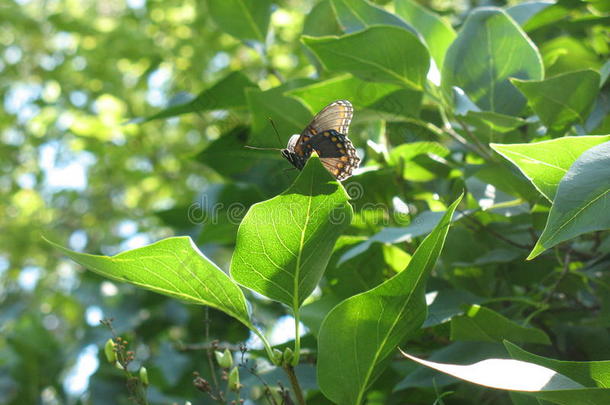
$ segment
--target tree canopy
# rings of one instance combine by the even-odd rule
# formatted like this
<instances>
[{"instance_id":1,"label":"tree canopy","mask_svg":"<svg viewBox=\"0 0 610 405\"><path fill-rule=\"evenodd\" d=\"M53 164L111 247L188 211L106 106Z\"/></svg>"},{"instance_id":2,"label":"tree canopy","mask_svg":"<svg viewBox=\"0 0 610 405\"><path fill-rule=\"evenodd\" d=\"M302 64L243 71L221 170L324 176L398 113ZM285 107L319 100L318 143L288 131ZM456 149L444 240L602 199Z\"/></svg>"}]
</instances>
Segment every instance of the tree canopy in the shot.
<instances>
[{"instance_id":1,"label":"tree canopy","mask_svg":"<svg viewBox=\"0 0 610 405\"><path fill-rule=\"evenodd\" d=\"M7 404L330 404L609 404L610 394L610 7L602 0L448 2L425 0L177 0L77 1L6 0L0 7L0 168L0 398ZM293 134L300 134L319 111L336 100L348 100L355 112L348 132L334 135L334 153L345 154L351 140L361 165L341 182L328 169L328 155L315 145L300 171L279 153Z\"/></svg>"}]
</instances>

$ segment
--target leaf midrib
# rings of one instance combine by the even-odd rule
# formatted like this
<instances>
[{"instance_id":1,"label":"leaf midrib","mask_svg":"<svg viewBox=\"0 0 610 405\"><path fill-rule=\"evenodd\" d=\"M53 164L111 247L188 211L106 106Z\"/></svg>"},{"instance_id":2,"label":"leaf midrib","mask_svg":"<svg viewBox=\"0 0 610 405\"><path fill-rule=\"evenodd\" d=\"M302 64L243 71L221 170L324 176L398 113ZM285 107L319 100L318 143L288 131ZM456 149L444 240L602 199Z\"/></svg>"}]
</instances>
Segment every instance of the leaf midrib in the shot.
<instances>
[{"instance_id":1,"label":"leaf midrib","mask_svg":"<svg viewBox=\"0 0 610 405\"><path fill-rule=\"evenodd\" d=\"M304 226L301 230L301 235L297 257L296 261L295 274L293 280L293 310L295 314L296 314L300 305L299 298L299 292L301 261L304 248L305 235L309 224L309 222L313 197L312 198L313 190L313 176L310 176L310 184L308 196L308 205L305 220Z\"/></svg>"}]
</instances>

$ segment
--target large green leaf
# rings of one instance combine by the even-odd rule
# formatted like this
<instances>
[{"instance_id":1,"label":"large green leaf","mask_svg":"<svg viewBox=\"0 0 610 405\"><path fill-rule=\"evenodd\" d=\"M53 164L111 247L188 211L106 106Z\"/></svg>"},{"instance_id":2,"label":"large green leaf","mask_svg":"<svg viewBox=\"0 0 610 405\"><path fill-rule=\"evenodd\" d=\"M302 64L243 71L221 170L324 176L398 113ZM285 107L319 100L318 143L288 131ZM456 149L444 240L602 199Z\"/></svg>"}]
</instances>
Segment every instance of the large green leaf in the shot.
<instances>
[{"instance_id":1,"label":"large green leaf","mask_svg":"<svg viewBox=\"0 0 610 405\"><path fill-rule=\"evenodd\" d=\"M449 23L437 15L428 10L413 0L395 0L395 5L396 13L404 19L416 29L424 38L430 53L436 64L439 69L443 66L445 55L450 45L454 40L457 35Z\"/></svg>"},{"instance_id":2,"label":"large green leaf","mask_svg":"<svg viewBox=\"0 0 610 405\"><path fill-rule=\"evenodd\" d=\"M449 208L437 226L421 244L413 256L407 268L389 280L373 289L346 299L334 308L325 318L318 336L318 362L317 371L320 388L326 397L341 405L358 405L362 403L366 391L379 375L389 357L404 339L419 328L426 318L425 286L428 274L432 270L441 251L455 210L461 199L461 196ZM337 364L341 364L341 372L337 372Z\"/></svg>"},{"instance_id":3,"label":"large green leaf","mask_svg":"<svg viewBox=\"0 0 610 405\"><path fill-rule=\"evenodd\" d=\"M504 339L522 343L527 343L550 344L549 338L542 330L534 328L521 326L515 322L488 308L477 305L472 305L467 309L463 315L453 317L451 321L451 340L502 342Z\"/></svg>"},{"instance_id":4,"label":"large green leaf","mask_svg":"<svg viewBox=\"0 0 610 405\"><path fill-rule=\"evenodd\" d=\"M208 0L207 4L209 13L216 24L224 31L242 40L255 40L261 42L265 42L271 11L271 0Z\"/></svg>"},{"instance_id":5,"label":"large green leaf","mask_svg":"<svg viewBox=\"0 0 610 405\"><path fill-rule=\"evenodd\" d=\"M457 38L448 49L442 71L442 86L449 95L453 86L461 88L481 109L509 115L517 115L523 108L526 101L522 94L510 83L509 78L541 80L543 76L543 67L541 58L535 46L522 30L503 10L495 8L482 8L474 11L469 15Z\"/></svg>"},{"instance_id":6,"label":"large green leaf","mask_svg":"<svg viewBox=\"0 0 610 405\"><path fill-rule=\"evenodd\" d=\"M312 156L295 182L288 190L269 200L253 205L244 218L238 230L236 245L231 262L231 276L241 284L269 298L282 302L296 311L315 288L325 269L331 254L335 242L352 217L352 209L348 202L349 197L343 188L322 165L318 157Z\"/></svg>"},{"instance_id":7,"label":"large green leaf","mask_svg":"<svg viewBox=\"0 0 610 405\"><path fill-rule=\"evenodd\" d=\"M393 83L422 91L429 66L429 55L426 48L415 35L404 29L394 26L374 26L359 32L339 37L330 36L326 37L315 37L303 36L302 40L314 53L320 60L326 69L332 72L349 72L362 79Z\"/></svg>"},{"instance_id":8,"label":"large green leaf","mask_svg":"<svg viewBox=\"0 0 610 405\"><path fill-rule=\"evenodd\" d=\"M581 384L588 387L610 388L610 360L602 361L564 361L547 358L530 353L505 340L504 345L512 358L523 361L525 361L543 366L553 369Z\"/></svg>"},{"instance_id":9,"label":"large green leaf","mask_svg":"<svg viewBox=\"0 0 610 405\"><path fill-rule=\"evenodd\" d=\"M531 18L535 16L543 10L548 7L552 5L552 3L547 1L530 1L525 3L517 4L506 9L506 11L519 25L524 26Z\"/></svg>"},{"instance_id":10,"label":"large green leaf","mask_svg":"<svg viewBox=\"0 0 610 405\"><path fill-rule=\"evenodd\" d=\"M512 83L527 97L529 105L551 132L562 133L574 123L584 123L592 108L598 92L600 83L600 74L593 70L584 70L582 71L570 72L540 81L526 81L513 79Z\"/></svg>"},{"instance_id":11,"label":"large green leaf","mask_svg":"<svg viewBox=\"0 0 610 405\"><path fill-rule=\"evenodd\" d=\"M400 86L394 84L369 82L358 78L350 74L346 74L288 91L286 94L300 99L313 111L319 111L328 104L339 99L347 99L353 104L354 108L362 108L373 104L384 97L400 89Z\"/></svg>"},{"instance_id":12,"label":"large green leaf","mask_svg":"<svg viewBox=\"0 0 610 405\"><path fill-rule=\"evenodd\" d=\"M313 36L340 35L342 34L342 30L337 19L337 17L330 0L321 0L314 5L310 12L306 15L303 28L303 34Z\"/></svg>"},{"instance_id":13,"label":"large green leaf","mask_svg":"<svg viewBox=\"0 0 610 405\"><path fill-rule=\"evenodd\" d=\"M529 179L539 192L552 202L555 196L559 183L576 159L585 151L596 145L610 141L610 135L605 136L588 136L566 137L534 143L514 144L490 144L491 148L513 163Z\"/></svg>"},{"instance_id":14,"label":"large green leaf","mask_svg":"<svg viewBox=\"0 0 610 405\"><path fill-rule=\"evenodd\" d=\"M189 237L171 237L144 247L123 252L112 257L75 252L54 243L49 242L72 259L86 268L107 278L125 282L190 303L210 306L218 309L233 317L252 329L256 329L251 323L245 298L239 286L227 275L204 255L199 250Z\"/></svg>"},{"instance_id":15,"label":"large green leaf","mask_svg":"<svg viewBox=\"0 0 610 405\"><path fill-rule=\"evenodd\" d=\"M605 142L582 153L570 168L559 184L547 222L543 232L529 256L528 259L532 259L547 249L559 243L570 239L582 234L610 228L610 215L608 215L608 206L610 206L610 142Z\"/></svg>"},{"instance_id":16,"label":"large green leaf","mask_svg":"<svg viewBox=\"0 0 610 405\"><path fill-rule=\"evenodd\" d=\"M420 364L437 370L441 372L472 383L497 389L521 392L530 395L539 400L545 400L564 405L606 405L610 400L610 388L586 387L567 376L550 367L520 360L494 358L467 365L438 363L421 359L403 352L406 357Z\"/></svg>"},{"instance_id":17,"label":"large green leaf","mask_svg":"<svg viewBox=\"0 0 610 405\"><path fill-rule=\"evenodd\" d=\"M505 340L504 344L511 357L520 361L524 361L551 369L588 388L560 392L545 391L535 394L532 396L559 404L572 405L604 405L610 402L610 361L564 361L547 358L530 353Z\"/></svg>"},{"instance_id":18,"label":"large green leaf","mask_svg":"<svg viewBox=\"0 0 610 405\"><path fill-rule=\"evenodd\" d=\"M246 106L246 102L245 89L258 87L254 83L249 80L242 72L232 72L209 88L203 91L190 101L169 107L149 117L142 119L134 120L134 122L147 122L153 120L173 117L188 113L221 109L237 108Z\"/></svg>"},{"instance_id":19,"label":"large green leaf","mask_svg":"<svg viewBox=\"0 0 610 405\"><path fill-rule=\"evenodd\" d=\"M379 7L364 0L330 0L338 20L342 28L345 33L351 33L362 30L373 25L392 25L406 29L415 32L405 21L395 15L388 12Z\"/></svg>"}]
</instances>

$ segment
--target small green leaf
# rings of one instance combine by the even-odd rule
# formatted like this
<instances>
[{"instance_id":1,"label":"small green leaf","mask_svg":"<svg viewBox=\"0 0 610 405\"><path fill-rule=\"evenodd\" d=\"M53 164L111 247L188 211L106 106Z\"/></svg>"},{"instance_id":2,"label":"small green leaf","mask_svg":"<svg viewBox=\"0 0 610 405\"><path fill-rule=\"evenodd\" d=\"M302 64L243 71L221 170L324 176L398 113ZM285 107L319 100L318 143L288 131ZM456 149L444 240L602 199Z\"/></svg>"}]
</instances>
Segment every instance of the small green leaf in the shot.
<instances>
[{"instance_id":1,"label":"small green leaf","mask_svg":"<svg viewBox=\"0 0 610 405\"><path fill-rule=\"evenodd\" d=\"M416 34L412 27L403 20L395 15L390 13L375 5L371 4L364 0L330 0L342 29L346 33L351 33L362 30L374 25L391 25L406 29Z\"/></svg>"},{"instance_id":2,"label":"small green leaf","mask_svg":"<svg viewBox=\"0 0 610 405\"><path fill-rule=\"evenodd\" d=\"M526 343L551 344L550 339L542 330L529 327L524 327L488 308L477 305L473 305L462 315L452 318L451 323L451 331L450 336L451 340L502 342L504 339L516 342Z\"/></svg>"},{"instance_id":3,"label":"small green leaf","mask_svg":"<svg viewBox=\"0 0 610 405\"><path fill-rule=\"evenodd\" d=\"M245 298L240 288L219 268L200 252L190 237L171 237L141 248L130 250L111 257L74 252L50 241L48 242L78 263L92 271L110 279L131 283L137 286L193 304L206 305L216 308L235 318L251 329L255 329L250 320Z\"/></svg>"},{"instance_id":4,"label":"small green leaf","mask_svg":"<svg viewBox=\"0 0 610 405\"><path fill-rule=\"evenodd\" d=\"M430 158L430 156L437 158L443 158L449 155L450 151L442 144L435 142L413 142L400 145L392 149L389 155L388 162L389 166L396 166L401 167L403 178L410 181L415 181L424 182L432 180L438 176L433 170L435 164L437 170L440 170L441 163ZM450 171L445 165L446 172Z\"/></svg>"},{"instance_id":5,"label":"small green leaf","mask_svg":"<svg viewBox=\"0 0 610 405\"><path fill-rule=\"evenodd\" d=\"M303 43L313 51L328 71L333 72L348 72L364 80L376 81L393 83L417 90L422 90L429 67L429 55L426 48L415 35L404 29L393 26L374 26L359 32L339 37L316 37L302 36Z\"/></svg>"},{"instance_id":6,"label":"small green leaf","mask_svg":"<svg viewBox=\"0 0 610 405\"><path fill-rule=\"evenodd\" d=\"M207 4L209 13L216 24L224 31L241 40L255 40L261 42L265 42L271 13L271 0L208 0Z\"/></svg>"},{"instance_id":7,"label":"small green leaf","mask_svg":"<svg viewBox=\"0 0 610 405\"><path fill-rule=\"evenodd\" d=\"M610 141L605 143L595 146L581 154L560 182L543 232L527 259L533 259L545 250L559 243L570 239L582 234L610 228L610 217L607 212L610 205Z\"/></svg>"},{"instance_id":8,"label":"small green leaf","mask_svg":"<svg viewBox=\"0 0 610 405\"><path fill-rule=\"evenodd\" d=\"M352 210L348 202L349 197L343 188L322 165L318 157L312 156L292 186L281 194L269 200L253 205L245 216L238 230L236 245L231 264L231 274L237 282L269 298L283 303L296 311L315 288L325 269L335 243L345 226L351 222Z\"/></svg>"},{"instance_id":9,"label":"small green leaf","mask_svg":"<svg viewBox=\"0 0 610 405\"><path fill-rule=\"evenodd\" d=\"M476 135L486 143L492 141L503 134L511 131L526 124L525 120L520 118L488 111L468 111L463 120L477 128Z\"/></svg>"},{"instance_id":10,"label":"small green leaf","mask_svg":"<svg viewBox=\"0 0 610 405\"><path fill-rule=\"evenodd\" d=\"M566 137L534 143L514 144L490 144L491 148L511 162L529 179L539 192L552 202L556 194L558 185L571 166L582 153L594 146L605 142L610 141L610 135L605 136L588 136Z\"/></svg>"},{"instance_id":11,"label":"small green leaf","mask_svg":"<svg viewBox=\"0 0 610 405\"><path fill-rule=\"evenodd\" d=\"M438 68L442 67L447 50L456 37L456 33L447 21L412 0L395 0L396 13L403 18L417 30L424 38L431 55L435 62Z\"/></svg>"},{"instance_id":12,"label":"small green leaf","mask_svg":"<svg viewBox=\"0 0 610 405\"><path fill-rule=\"evenodd\" d=\"M551 132L562 133L575 123L584 123L592 108L598 92L600 81L600 76L598 72L591 70L571 72L540 81L528 81L513 79L512 83L527 97L528 103Z\"/></svg>"},{"instance_id":13,"label":"small green leaf","mask_svg":"<svg viewBox=\"0 0 610 405\"><path fill-rule=\"evenodd\" d=\"M392 278L373 289L344 300L329 313L322 324L318 338L318 360L317 371L320 388L326 397L341 405L359 405L364 401L366 391L379 376L390 356L404 339L420 327L426 318L425 286L428 274L432 270L441 251L455 210L461 200L461 196L449 208L437 226L421 244L413 256L407 268ZM337 372L337 364L341 364L341 372Z\"/></svg>"},{"instance_id":14,"label":"small green leaf","mask_svg":"<svg viewBox=\"0 0 610 405\"><path fill-rule=\"evenodd\" d=\"M245 89L258 87L254 83L249 80L245 75L240 72L232 72L209 88L203 91L193 99L191 101L169 107L149 117L140 119L133 120L137 123L142 123L157 119L169 118L189 113L212 110L245 107L246 103Z\"/></svg>"},{"instance_id":15,"label":"small green leaf","mask_svg":"<svg viewBox=\"0 0 610 405\"><path fill-rule=\"evenodd\" d=\"M480 8L473 11L466 20L456 39L448 49L442 72L442 85L448 95L454 86L459 87L483 110L510 115L518 115L525 105L526 99L509 81L510 77L539 80L543 78L543 67L541 58L535 46L522 30L503 10L496 8Z\"/></svg>"}]
</instances>

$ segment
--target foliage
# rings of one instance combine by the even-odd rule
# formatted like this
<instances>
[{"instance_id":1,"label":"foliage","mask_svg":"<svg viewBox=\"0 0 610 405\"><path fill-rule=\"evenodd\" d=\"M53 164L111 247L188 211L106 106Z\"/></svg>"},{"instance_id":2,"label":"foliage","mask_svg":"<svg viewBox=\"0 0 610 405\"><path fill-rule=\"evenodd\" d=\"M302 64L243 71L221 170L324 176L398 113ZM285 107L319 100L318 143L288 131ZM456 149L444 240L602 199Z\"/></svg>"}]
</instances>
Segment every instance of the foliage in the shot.
<instances>
[{"instance_id":1,"label":"foliage","mask_svg":"<svg viewBox=\"0 0 610 405\"><path fill-rule=\"evenodd\" d=\"M606 404L610 402L610 225L608 213L610 182L610 47L610 10L603 1L493 2L484 7L464 2L336 0L245 0L92 2L9 1L0 8L1 157L0 346L0 397L8 404L41 403L126 404L209 403L408 404ZM350 99L356 111L349 135L362 159L361 169L342 183L331 177L314 154L299 173L276 151L245 149L245 145L279 149L323 107L336 99Z\"/></svg>"}]
</instances>

